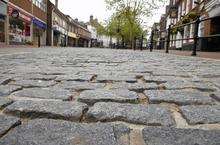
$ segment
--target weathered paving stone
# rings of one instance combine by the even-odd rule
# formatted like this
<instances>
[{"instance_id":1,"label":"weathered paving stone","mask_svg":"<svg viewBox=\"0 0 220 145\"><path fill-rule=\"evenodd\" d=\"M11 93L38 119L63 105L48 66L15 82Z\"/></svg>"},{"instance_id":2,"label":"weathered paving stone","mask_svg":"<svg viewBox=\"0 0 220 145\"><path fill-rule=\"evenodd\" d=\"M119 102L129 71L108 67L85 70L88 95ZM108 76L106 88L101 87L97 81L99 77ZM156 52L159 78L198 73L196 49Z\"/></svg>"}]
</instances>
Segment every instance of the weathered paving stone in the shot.
<instances>
[{"instance_id":1,"label":"weathered paving stone","mask_svg":"<svg viewBox=\"0 0 220 145\"><path fill-rule=\"evenodd\" d=\"M10 99L3 97L5 98L0 98L0 109L1 109L7 106L12 103L14 102Z\"/></svg>"},{"instance_id":2,"label":"weathered paving stone","mask_svg":"<svg viewBox=\"0 0 220 145\"><path fill-rule=\"evenodd\" d=\"M17 101L10 105L4 109L4 113L6 113L16 115L20 117L21 116L35 118L42 118L40 117L48 118L61 119L75 121L79 121L84 112L87 108L87 105L83 103L76 102L72 102L52 101L38 101L24 100L20 100L22 101Z\"/></svg>"},{"instance_id":3,"label":"weathered paving stone","mask_svg":"<svg viewBox=\"0 0 220 145\"><path fill-rule=\"evenodd\" d=\"M46 81L55 80L57 76L55 75L50 75L36 74L29 74L25 76L23 76L24 79L29 80L39 80Z\"/></svg>"},{"instance_id":4,"label":"weathered paving stone","mask_svg":"<svg viewBox=\"0 0 220 145\"><path fill-rule=\"evenodd\" d=\"M131 82L136 82L137 81L134 74L134 76L119 75L105 75L101 74L100 76L99 74L96 80L99 82L113 81L116 82L120 81Z\"/></svg>"},{"instance_id":5,"label":"weathered paving stone","mask_svg":"<svg viewBox=\"0 0 220 145\"><path fill-rule=\"evenodd\" d=\"M127 83L123 82L121 83L113 83L111 87L113 89L125 89L137 91L150 90L156 90L160 88L160 86L159 86L155 83Z\"/></svg>"},{"instance_id":6,"label":"weathered paving stone","mask_svg":"<svg viewBox=\"0 0 220 145\"><path fill-rule=\"evenodd\" d=\"M98 123L94 124L86 124L82 123L82 124L63 121L44 119L40 119L38 120L34 120L30 121L26 124L19 126L5 136L0 140L0 145L29 145L33 144L40 145L127 145L129 140L128 135L130 132L129 128L121 124L117 125L109 124L111 123L105 124Z\"/></svg>"},{"instance_id":7,"label":"weathered paving stone","mask_svg":"<svg viewBox=\"0 0 220 145\"><path fill-rule=\"evenodd\" d=\"M216 103L215 100L210 97L209 98L209 93L202 92L195 90L148 90L144 92L145 94L149 99L150 103L160 103L164 102L169 103L174 103L180 105L189 105L194 104L199 105L214 104Z\"/></svg>"},{"instance_id":8,"label":"weathered paving stone","mask_svg":"<svg viewBox=\"0 0 220 145\"><path fill-rule=\"evenodd\" d=\"M138 100L138 96L135 92L124 89L107 90L103 89L99 89L95 90L92 90L84 91L79 95L78 100L78 101L86 103L90 105L92 105L96 103L97 102L118 102L125 103L129 102L132 103L136 103Z\"/></svg>"},{"instance_id":9,"label":"weathered paving stone","mask_svg":"<svg viewBox=\"0 0 220 145\"><path fill-rule=\"evenodd\" d=\"M9 85L0 85L0 97L9 96L10 94L14 92L22 89L23 88L19 86Z\"/></svg>"},{"instance_id":10,"label":"weathered paving stone","mask_svg":"<svg viewBox=\"0 0 220 145\"><path fill-rule=\"evenodd\" d=\"M4 135L6 132L7 134L7 131L16 126L20 124L21 123L19 119L15 117L8 116L2 115L0 115L0 137Z\"/></svg>"},{"instance_id":11,"label":"weathered paving stone","mask_svg":"<svg viewBox=\"0 0 220 145\"><path fill-rule=\"evenodd\" d=\"M61 75L56 78L56 81L90 81L92 79L93 75L91 74L75 74L71 75Z\"/></svg>"},{"instance_id":12,"label":"weathered paving stone","mask_svg":"<svg viewBox=\"0 0 220 145\"><path fill-rule=\"evenodd\" d=\"M180 82L180 83L184 81L185 79L185 81L188 80L192 80L192 78L188 78L177 76L157 76L149 75L145 75L144 78L145 81L148 82L162 83L171 82L173 81Z\"/></svg>"},{"instance_id":13,"label":"weathered paving stone","mask_svg":"<svg viewBox=\"0 0 220 145\"><path fill-rule=\"evenodd\" d=\"M208 83L202 82L203 83L195 82L180 80L173 80L171 81L166 81L168 82L164 83L164 87L165 85L166 89L172 89L170 90L179 89L197 89L201 91L205 91L209 92L207 91L211 92L216 90L216 88L212 83Z\"/></svg>"},{"instance_id":14,"label":"weathered paving stone","mask_svg":"<svg viewBox=\"0 0 220 145\"><path fill-rule=\"evenodd\" d=\"M189 123L190 124L211 124L220 123L220 106L218 105L210 105L194 106L188 105L190 106L184 106L180 108L183 115Z\"/></svg>"},{"instance_id":15,"label":"weathered paving stone","mask_svg":"<svg viewBox=\"0 0 220 145\"><path fill-rule=\"evenodd\" d=\"M75 90L79 91L88 90L92 90L102 88L104 88L105 84L103 83L98 83L82 82L70 81L67 81L63 82L64 83L58 85L57 87L59 87L70 90Z\"/></svg>"},{"instance_id":16,"label":"weathered paving stone","mask_svg":"<svg viewBox=\"0 0 220 145\"><path fill-rule=\"evenodd\" d=\"M165 108L158 105L147 105L149 106L141 105L129 104L111 103L107 103L99 102L101 103L97 103L92 107L90 108L86 115L88 120L97 121L123 121L136 124L150 125L165 126L173 126L175 125L174 121L171 116L171 113Z\"/></svg>"},{"instance_id":17,"label":"weathered paving stone","mask_svg":"<svg viewBox=\"0 0 220 145\"><path fill-rule=\"evenodd\" d=\"M53 86L57 83L54 81L49 81L35 80L18 80L9 84L20 86L27 88L40 87L48 87Z\"/></svg>"},{"instance_id":18,"label":"weathered paving stone","mask_svg":"<svg viewBox=\"0 0 220 145\"><path fill-rule=\"evenodd\" d=\"M71 99L69 98L74 95L74 92L71 92L68 90L56 88L27 88L29 89L24 89L20 91L16 92L11 95L12 98L22 97L27 98L31 98L48 99L54 99L67 100Z\"/></svg>"},{"instance_id":19,"label":"weathered paving stone","mask_svg":"<svg viewBox=\"0 0 220 145\"><path fill-rule=\"evenodd\" d=\"M166 128L156 127L147 127L141 132L143 132L143 136L144 140L147 145L219 145L220 143L220 131L218 130L208 130L188 129L184 129L170 128L164 127Z\"/></svg>"}]
</instances>

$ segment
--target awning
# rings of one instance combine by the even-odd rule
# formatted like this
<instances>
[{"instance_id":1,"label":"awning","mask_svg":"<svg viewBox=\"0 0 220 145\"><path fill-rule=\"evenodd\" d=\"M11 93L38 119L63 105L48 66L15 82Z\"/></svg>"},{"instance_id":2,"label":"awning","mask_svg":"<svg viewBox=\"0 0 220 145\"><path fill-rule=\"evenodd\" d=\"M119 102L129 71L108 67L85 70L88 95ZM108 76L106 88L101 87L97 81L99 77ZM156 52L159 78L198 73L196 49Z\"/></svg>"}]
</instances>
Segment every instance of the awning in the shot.
<instances>
[{"instance_id":1,"label":"awning","mask_svg":"<svg viewBox=\"0 0 220 145\"><path fill-rule=\"evenodd\" d=\"M34 24L40 28L43 29L47 29L47 25L43 22L38 20L39 19L34 18L32 19L33 23Z\"/></svg>"}]
</instances>

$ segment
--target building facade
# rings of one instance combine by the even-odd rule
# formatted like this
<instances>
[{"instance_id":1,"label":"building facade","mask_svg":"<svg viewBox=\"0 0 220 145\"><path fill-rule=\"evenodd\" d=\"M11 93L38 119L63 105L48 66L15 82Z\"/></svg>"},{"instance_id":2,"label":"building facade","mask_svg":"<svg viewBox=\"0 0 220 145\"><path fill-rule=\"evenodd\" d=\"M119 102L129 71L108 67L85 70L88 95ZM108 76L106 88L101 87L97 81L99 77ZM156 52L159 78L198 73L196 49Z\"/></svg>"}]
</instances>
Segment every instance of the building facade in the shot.
<instances>
[{"instance_id":1,"label":"building facade","mask_svg":"<svg viewBox=\"0 0 220 145\"><path fill-rule=\"evenodd\" d=\"M76 20L74 20L69 16L67 16L68 20L68 44L66 44L70 47L75 47L79 44L76 43L78 43L78 39L77 34L78 33L77 30L78 30L77 27L77 23L74 21Z\"/></svg>"},{"instance_id":2,"label":"building facade","mask_svg":"<svg viewBox=\"0 0 220 145\"><path fill-rule=\"evenodd\" d=\"M113 46L110 46L114 43L116 43L116 38L112 38L106 35L100 34L99 35L96 27L98 27L96 26L103 27L98 21L98 19L94 19L93 15L90 16L90 21L87 23L88 27L88 29L91 33L91 47L103 47L108 48Z\"/></svg>"},{"instance_id":3,"label":"building facade","mask_svg":"<svg viewBox=\"0 0 220 145\"><path fill-rule=\"evenodd\" d=\"M8 20L6 19L8 19L7 14L7 10L8 0L0 0L0 43L8 43L6 42L7 40L7 35L8 35L7 31L7 27L8 23L7 25Z\"/></svg>"},{"instance_id":4,"label":"building facade","mask_svg":"<svg viewBox=\"0 0 220 145\"><path fill-rule=\"evenodd\" d=\"M47 15L47 11L46 6L47 4L45 0L21 0L23 1L17 0L9 0L8 5L8 13L7 11L8 19L8 27L7 25L8 31L8 40L9 44L25 44L42 45L46 45L46 37L47 21L46 23Z\"/></svg>"},{"instance_id":5,"label":"building facade","mask_svg":"<svg viewBox=\"0 0 220 145\"><path fill-rule=\"evenodd\" d=\"M79 23L78 22L77 33L78 40L77 44L78 42L78 47L89 47L90 45L91 36L91 32L88 30L86 25L84 23L83 25Z\"/></svg>"},{"instance_id":6,"label":"building facade","mask_svg":"<svg viewBox=\"0 0 220 145\"><path fill-rule=\"evenodd\" d=\"M195 29L195 24L190 24L183 27L177 27L191 22L196 21L196 17L201 19L215 17L213 19L206 21L201 22L199 25L199 30L198 34L200 38L199 37L198 48L201 50L207 51L211 51L220 50L220 45L218 42L220 41L219 37L216 37L208 38L208 36L218 34L220 34L220 20L218 16L220 16L220 4L219 0L170 0L170 2L167 8L165 16L166 18L166 28L167 30L171 24L172 29L170 39L171 39L170 44L170 48L173 49L178 49L191 50L193 46L194 42L194 38L193 40ZM177 11L176 17L171 17L171 9L173 9L174 7Z\"/></svg>"}]
</instances>

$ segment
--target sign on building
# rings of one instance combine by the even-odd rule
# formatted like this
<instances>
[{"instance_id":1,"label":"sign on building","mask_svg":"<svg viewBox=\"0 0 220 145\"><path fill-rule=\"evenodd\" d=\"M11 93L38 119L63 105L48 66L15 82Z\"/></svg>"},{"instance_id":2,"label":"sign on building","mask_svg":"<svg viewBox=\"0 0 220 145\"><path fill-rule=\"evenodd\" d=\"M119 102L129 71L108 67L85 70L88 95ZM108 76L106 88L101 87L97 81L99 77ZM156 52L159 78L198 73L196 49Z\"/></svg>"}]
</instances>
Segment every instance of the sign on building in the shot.
<instances>
[{"instance_id":1,"label":"sign on building","mask_svg":"<svg viewBox=\"0 0 220 145\"><path fill-rule=\"evenodd\" d=\"M171 6L170 9L170 18L174 19L178 18L178 7L176 6Z\"/></svg>"}]
</instances>

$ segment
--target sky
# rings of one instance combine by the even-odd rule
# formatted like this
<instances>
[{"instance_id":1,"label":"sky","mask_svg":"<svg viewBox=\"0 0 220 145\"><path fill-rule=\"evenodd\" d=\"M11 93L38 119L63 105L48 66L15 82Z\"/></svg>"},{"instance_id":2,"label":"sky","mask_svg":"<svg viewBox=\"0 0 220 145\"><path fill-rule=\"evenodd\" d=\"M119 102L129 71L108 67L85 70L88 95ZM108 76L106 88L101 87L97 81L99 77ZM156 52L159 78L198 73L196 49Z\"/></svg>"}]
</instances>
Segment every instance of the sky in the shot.
<instances>
[{"instance_id":1,"label":"sky","mask_svg":"<svg viewBox=\"0 0 220 145\"><path fill-rule=\"evenodd\" d=\"M80 22L81 21L88 22L89 20L90 15L92 15L95 17L93 18L98 18L98 20L102 22L106 20L111 16L111 12L110 12L107 10L106 9L105 0L59 0L59 3L58 8L65 14L70 15L73 19L78 18ZM152 26L154 22L158 22L160 18L161 14L163 14L165 11L165 7L161 7L159 10L155 11L153 17L149 19L143 20L147 23L145 24L149 27ZM51 2L55 3L55 0L51 0Z\"/></svg>"}]
</instances>

